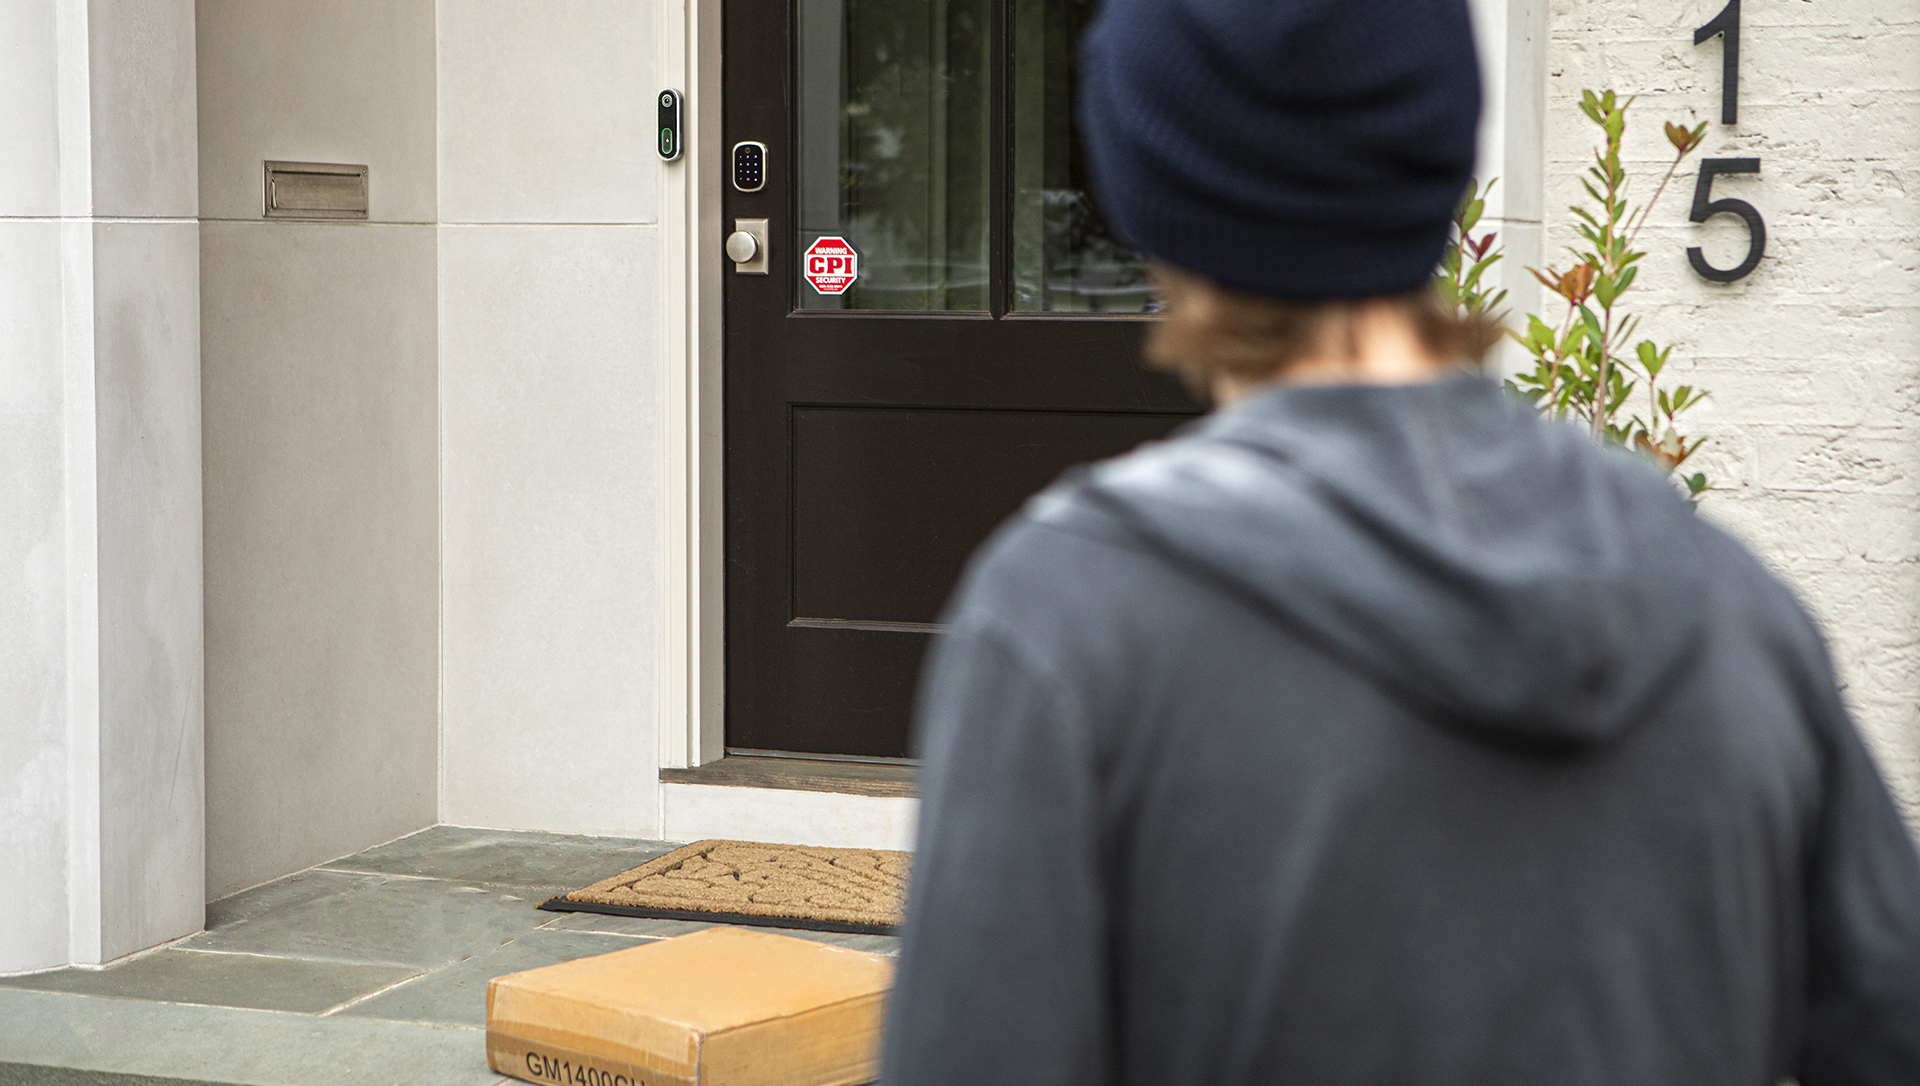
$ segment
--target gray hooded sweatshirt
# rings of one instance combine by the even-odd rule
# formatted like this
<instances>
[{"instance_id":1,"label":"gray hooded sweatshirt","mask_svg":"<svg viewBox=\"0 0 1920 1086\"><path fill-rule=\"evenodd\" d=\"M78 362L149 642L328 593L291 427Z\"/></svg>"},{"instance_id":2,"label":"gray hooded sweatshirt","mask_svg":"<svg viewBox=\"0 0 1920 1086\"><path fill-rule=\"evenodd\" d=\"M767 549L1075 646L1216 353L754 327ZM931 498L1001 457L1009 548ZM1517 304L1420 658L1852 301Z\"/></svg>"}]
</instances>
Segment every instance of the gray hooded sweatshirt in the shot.
<instances>
[{"instance_id":1,"label":"gray hooded sweatshirt","mask_svg":"<svg viewBox=\"0 0 1920 1086\"><path fill-rule=\"evenodd\" d=\"M1537 417L1487 380L1466 378L1413 387L1281 388L1204 419L1176 437L1063 480L1001 529L964 576L921 690L922 811L903 957L883 1056L888 1086L1099 1083L1645 1086L1920 1085L1920 860L1842 705L1819 633L1790 593L1639 461Z\"/></svg>"}]
</instances>

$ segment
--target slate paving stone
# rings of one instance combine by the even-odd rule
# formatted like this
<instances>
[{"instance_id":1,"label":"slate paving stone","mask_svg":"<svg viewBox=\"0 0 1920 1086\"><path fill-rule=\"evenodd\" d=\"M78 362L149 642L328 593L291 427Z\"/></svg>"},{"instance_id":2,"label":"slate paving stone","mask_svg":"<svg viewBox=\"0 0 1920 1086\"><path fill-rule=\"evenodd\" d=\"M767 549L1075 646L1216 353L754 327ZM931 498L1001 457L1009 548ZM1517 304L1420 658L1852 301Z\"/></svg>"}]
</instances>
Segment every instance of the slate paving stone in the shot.
<instances>
[{"instance_id":1,"label":"slate paving stone","mask_svg":"<svg viewBox=\"0 0 1920 1086\"><path fill-rule=\"evenodd\" d=\"M637 866L679 847L674 843L545 833L487 830L448 826L438 826L322 866L323 870L418 876L489 885L549 889L560 892L585 886Z\"/></svg>"},{"instance_id":2,"label":"slate paving stone","mask_svg":"<svg viewBox=\"0 0 1920 1086\"><path fill-rule=\"evenodd\" d=\"M593 932L660 938L671 937L720 925L695 921L630 917L579 912L560 914L545 925L546 930ZM747 929L807 939L871 953L898 955L901 939L896 936L823 932L756 926Z\"/></svg>"},{"instance_id":3,"label":"slate paving stone","mask_svg":"<svg viewBox=\"0 0 1920 1086\"><path fill-rule=\"evenodd\" d=\"M309 870L279 879L208 903L206 924L207 930L215 930L346 890L379 884L378 877Z\"/></svg>"},{"instance_id":4,"label":"slate paving stone","mask_svg":"<svg viewBox=\"0 0 1920 1086\"><path fill-rule=\"evenodd\" d=\"M543 926L548 930L599 932L631 936L662 938L677 936L715 926L714 924L681 920L644 918L608 915L585 912L547 914L552 918Z\"/></svg>"},{"instance_id":5,"label":"slate paving stone","mask_svg":"<svg viewBox=\"0 0 1920 1086\"><path fill-rule=\"evenodd\" d=\"M321 1012L415 976L422 971L404 966L368 965L168 949L99 970L67 969L0 980L0 987L64 992L129 999L311 1013Z\"/></svg>"},{"instance_id":6,"label":"slate paving stone","mask_svg":"<svg viewBox=\"0 0 1920 1086\"><path fill-rule=\"evenodd\" d=\"M200 935L180 945L186 949L253 953L329 961L431 968L491 950L537 927L552 916L534 907L546 896L541 892L420 879L378 878L369 883L291 905Z\"/></svg>"},{"instance_id":7,"label":"slate paving stone","mask_svg":"<svg viewBox=\"0 0 1920 1086\"><path fill-rule=\"evenodd\" d=\"M492 951L437 969L405 984L338 1012L342 1015L409 1022L485 1027L485 985L494 977L580 958L616 952L658 940L597 933L536 930Z\"/></svg>"}]
</instances>

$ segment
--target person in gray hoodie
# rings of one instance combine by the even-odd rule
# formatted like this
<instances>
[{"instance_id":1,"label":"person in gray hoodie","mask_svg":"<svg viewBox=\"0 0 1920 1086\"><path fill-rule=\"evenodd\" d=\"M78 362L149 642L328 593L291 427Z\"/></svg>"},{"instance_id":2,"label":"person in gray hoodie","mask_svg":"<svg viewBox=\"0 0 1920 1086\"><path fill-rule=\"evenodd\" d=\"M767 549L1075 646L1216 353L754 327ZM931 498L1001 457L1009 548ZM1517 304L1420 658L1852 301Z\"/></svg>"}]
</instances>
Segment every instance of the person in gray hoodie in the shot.
<instances>
[{"instance_id":1,"label":"person in gray hoodie","mask_svg":"<svg viewBox=\"0 0 1920 1086\"><path fill-rule=\"evenodd\" d=\"M1109 0L1082 50L1083 132L1106 213L1122 236L1158 260L1168 306L1149 353L1217 394L1221 409L1170 439L1065 478L996 532L963 577L923 682L917 726L923 803L902 958L883 1049L882 1081L892 1086L1024 1083L1736 1086L1920 1084L1920 859L1843 705L1820 633L1791 593L1639 458L1597 444L1462 369L1477 331L1440 313L1422 289L1470 167L1478 84L1462 0Z\"/></svg>"}]
</instances>

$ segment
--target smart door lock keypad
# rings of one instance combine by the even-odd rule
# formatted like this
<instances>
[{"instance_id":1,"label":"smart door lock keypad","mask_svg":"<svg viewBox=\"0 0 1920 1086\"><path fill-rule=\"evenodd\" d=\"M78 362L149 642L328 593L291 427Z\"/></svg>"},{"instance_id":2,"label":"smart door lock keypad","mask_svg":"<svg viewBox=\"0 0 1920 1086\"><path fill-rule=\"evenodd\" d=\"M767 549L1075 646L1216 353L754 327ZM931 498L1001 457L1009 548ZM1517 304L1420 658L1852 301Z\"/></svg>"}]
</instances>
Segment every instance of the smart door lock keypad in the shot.
<instances>
[{"instance_id":1,"label":"smart door lock keypad","mask_svg":"<svg viewBox=\"0 0 1920 1086\"><path fill-rule=\"evenodd\" d=\"M732 178L734 187L740 192L753 192L761 190L765 184L765 159L767 150L764 144L754 141L744 141L734 145L732 152Z\"/></svg>"}]
</instances>

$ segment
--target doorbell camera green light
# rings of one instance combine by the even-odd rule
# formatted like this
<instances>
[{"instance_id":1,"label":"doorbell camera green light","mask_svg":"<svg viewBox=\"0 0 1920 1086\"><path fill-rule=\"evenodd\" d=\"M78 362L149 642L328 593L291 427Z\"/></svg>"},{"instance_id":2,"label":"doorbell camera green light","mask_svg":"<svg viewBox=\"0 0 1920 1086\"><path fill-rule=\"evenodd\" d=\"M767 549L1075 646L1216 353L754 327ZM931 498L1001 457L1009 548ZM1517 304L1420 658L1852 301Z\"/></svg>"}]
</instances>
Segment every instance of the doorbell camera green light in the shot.
<instances>
[{"instance_id":1,"label":"doorbell camera green light","mask_svg":"<svg viewBox=\"0 0 1920 1086\"><path fill-rule=\"evenodd\" d=\"M682 98L679 92L672 90L662 90L657 96L657 146L661 159L671 162L679 158L682 152Z\"/></svg>"}]
</instances>

